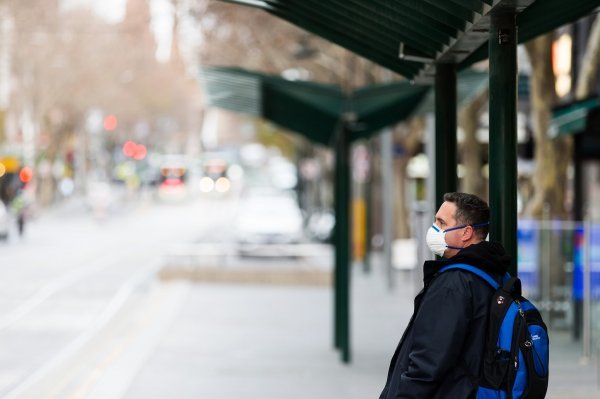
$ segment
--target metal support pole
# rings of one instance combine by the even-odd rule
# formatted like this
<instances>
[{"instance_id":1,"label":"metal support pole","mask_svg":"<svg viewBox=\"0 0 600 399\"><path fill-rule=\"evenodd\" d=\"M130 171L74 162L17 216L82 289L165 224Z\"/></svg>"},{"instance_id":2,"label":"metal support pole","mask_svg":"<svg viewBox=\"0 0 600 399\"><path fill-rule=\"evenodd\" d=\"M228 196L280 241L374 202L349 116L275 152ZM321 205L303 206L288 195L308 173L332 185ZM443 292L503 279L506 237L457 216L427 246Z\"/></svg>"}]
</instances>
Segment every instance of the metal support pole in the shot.
<instances>
[{"instance_id":1,"label":"metal support pole","mask_svg":"<svg viewBox=\"0 0 600 399\"><path fill-rule=\"evenodd\" d=\"M591 312L591 270L590 257L591 235L591 224L589 220L584 221L584 234L583 257L583 338L582 362L586 364L590 362L592 354Z\"/></svg>"},{"instance_id":2,"label":"metal support pole","mask_svg":"<svg viewBox=\"0 0 600 399\"><path fill-rule=\"evenodd\" d=\"M417 260L416 267L413 274L414 290L415 295L423 288L423 270L422 266L426 260L432 259L432 254L430 249L428 248L424 238L431 224L432 217L430 209L430 205L428 201L419 201L414 204L414 236L418 242L417 247Z\"/></svg>"},{"instance_id":3,"label":"metal support pole","mask_svg":"<svg viewBox=\"0 0 600 399\"><path fill-rule=\"evenodd\" d=\"M382 179L382 186L383 196L382 200L383 234L383 260L387 275L388 287L390 290L394 288L394 279L392 263L393 220L394 222L393 201L394 190L393 187L393 134L391 129L387 128L381 133Z\"/></svg>"},{"instance_id":4,"label":"metal support pole","mask_svg":"<svg viewBox=\"0 0 600 399\"><path fill-rule=\"evenodd\" d=\"M434 114L430 113L426 117L425 131L426 137L426 144L425 149L428 160L429 168L429 173L427 181L427 201L429 208L428 210L430 215L432 211L436 212L438 207L436 195L436 153L435 144L436 140L435 123L435 118ZM430 251L428 255L432 255Z\"/></svg>"},{"instance_id":5,"label":"metal support pole","mask_svg":"<svg viewBox=\"0 0 600 399\"><path fill-rule=\"evenodd\" d=\"M436 209L443 203L443 195L448 192L454 192L457 188L457 138L456 134L457 126L457 91L456 87L457 81L456 68L456 64L436 64L435 89L435 182L436 188L434 209Z\"/></svg>"},{"instance_id":6,"label":"metal support pole","mask_svg":"<svg viewBox=\"0 0 600 399\"><path fill-rule=\"evenodd\" d=\"M489 119L489 134L490 140L489 151L490 169L489 189L491 217L490 238L502 243L508 254L513 258L509 271L513 275L517 275L517 241L516 237L517 225L517 178L516 163L517 147L516 142L517 68L517 33L516 18L513 12L506 11L502 13L491 16L491 22L489 44Z\"/></svg>"},{"instance_id":7,"label":"metal support pole","mask_svg":"<svg viewBox=\"0 0 600 399\"><path fill-rule=\"evenodd\" d=\"M334 328L335 347L341 351L341 358L344 363L350 363L349 309L350 305L350 263L351 223L350 200L351 190L349 126L345 122L338 136L335 151L335 213L336 217L335 230L334 310L335 315Z\"/></svg>"}]
</instances>

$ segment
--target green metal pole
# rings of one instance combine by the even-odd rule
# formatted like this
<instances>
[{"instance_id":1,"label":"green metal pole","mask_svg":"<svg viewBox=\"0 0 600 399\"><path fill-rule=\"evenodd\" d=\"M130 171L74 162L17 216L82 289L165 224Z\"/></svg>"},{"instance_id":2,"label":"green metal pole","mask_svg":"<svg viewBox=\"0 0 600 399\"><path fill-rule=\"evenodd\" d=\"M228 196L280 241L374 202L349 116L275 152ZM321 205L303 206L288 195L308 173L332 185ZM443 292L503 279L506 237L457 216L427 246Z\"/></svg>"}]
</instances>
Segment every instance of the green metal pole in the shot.
<instances>
[{"instance_id":1,"label":"green metal pole","mask_svg":"<svg viewBox=\"0 0 600 399\"><path fill-rule=\"evenodd\" d=\"M350 291L350 266L351 220L350 206L351 188L349 126L345 123L336 143L335 199L335 213L336 217L335 234L334 306L335 320L334 332L335 336L335 347L341 351L341 358L344 363L350 363L350 327L349 323Z\"/></svg>"},{"instance_id":2,"label":"green metal pole","mask_svg":"<svg viewBox=\"0 0 600 399\"><path fill-rule=\"evenodd\" d=\"M341 280L339 275L340 273L340 248L342 245L341 241L340 226L341 220L340 213L340 183L339 185L340 175L339 154L340 150L339 145L339 139L336 139L334 150L335 156L334 185L334 205L335 223L333 231L334 257L333 283L334 305L333 313L334 319L334 348L339 349L341 348L339 308L340 304L340 294L341 290L340 285Z\"/></svg>"},{"instance_id":3,"label":"green metal pole","mask_svg":"<svg viewBox=\"0 0 600 399\"><path fill-rule=\"evenodd\" d=\"M516 237L517 225L517 131L516 125L517 87L517 34L516 17L514 12L506 11L491 17L489 48L489 141L489 190L491 215L490 236L492 240L501 242L512 259L510 274L517 275L517 241Z\"/></svg>"},{"instance_id":4,"label":"green metal pole","mask_svg":"<svg viewBox=\"0 0 600 399\"><path fill-rule=\"evenodd\" d=\"M340 231L339 220L340 186L339 182L340 169L338 160L339 156L339 139L337 136L333 148L335 157L334 172L333 203L335 218L335 223L333 231L334 258L333 283L333 306L333 317L334 349L340 349L340 331L339 313L338 309L340 301L339 299L340 291L339 282L340 284L339 272L340 266L339 268L340 257L338 253L341 245L340 240L341 236Z\"/></svg>"},{"instance_id":5,"label":"green metal pole","mask_svg":"<svg viewBox=\"0 0 600 399\"><path fill-rule=\"evenodd\" d=\"M457 100L456 96L457 92L456 86L457 78L455 64L436 64L435 89L435 192L435 199L434 210L443 203L443 195L448 192L453 192L457 190L457 138L456 134L457 122Z\"/></svg>"}]
</instances>

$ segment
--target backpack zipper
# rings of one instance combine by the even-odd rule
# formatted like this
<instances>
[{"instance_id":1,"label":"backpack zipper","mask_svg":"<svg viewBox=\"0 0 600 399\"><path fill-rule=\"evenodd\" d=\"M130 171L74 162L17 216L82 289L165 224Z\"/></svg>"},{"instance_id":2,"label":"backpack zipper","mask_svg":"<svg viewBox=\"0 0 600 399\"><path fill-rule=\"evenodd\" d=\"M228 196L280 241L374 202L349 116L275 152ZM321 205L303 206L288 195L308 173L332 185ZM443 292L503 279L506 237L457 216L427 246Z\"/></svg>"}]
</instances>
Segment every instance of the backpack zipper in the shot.
<instances>
[{"instance_id":1,"label":"backpack zipper","mask_svg":"<svg viewBox=\"0 0 600 399\"><path fill-rule=\"evenodd\" d=\"M518 328L518 336L513 338L516 338L513 343L513 346L517 348L516 349L514 356L514 367L515 373L518 368L519 363L518 360L518 351L520 347L519 342L519 340L522 334L521 334L523 326L525 322L525 314L522 308L520 301L515 299L514 302L517 306L520 317L520 322Z\"/></svg>"},{"instance_id":2,"label":"backpack zipper","mask_svg":"<svg viewBox=\"0 0 600 399\"><path fill-rule=\"evenodd\" d=\"M518 312L520 317L515 319L515 323L519 323L518 328L515 329L516 333L512 336L511 351L511 360L513 363L508 378L508 392L507 399L513 399L513 386L516 379L516 373L518 369L519 365L519 360L520 340L522 336L522 329L526 322L525 317L525 313L519 300L514 299L514 303L516 304Z\"/></svg>"}]
</instances>

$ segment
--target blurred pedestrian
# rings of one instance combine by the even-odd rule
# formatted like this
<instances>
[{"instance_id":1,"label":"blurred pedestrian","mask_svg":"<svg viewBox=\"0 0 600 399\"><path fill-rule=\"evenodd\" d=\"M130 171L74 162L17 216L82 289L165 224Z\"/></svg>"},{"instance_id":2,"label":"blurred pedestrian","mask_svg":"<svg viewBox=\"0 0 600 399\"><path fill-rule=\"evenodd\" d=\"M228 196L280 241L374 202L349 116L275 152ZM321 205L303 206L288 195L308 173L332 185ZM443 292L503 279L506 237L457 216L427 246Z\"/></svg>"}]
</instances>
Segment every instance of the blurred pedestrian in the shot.
<instances>
[{"instance_id":1,"label":"blurred pedestrian","mask_svg":"<svg viewBox=\"0 0 600 399\"><path fill-rule=\"evenodd\" d=\"M16 217L17 225L19 236L23 236L27 217L28 207L28 202L25 191L21 189L17 193L11 202L10 205L11 210Z\"/></svg>"},{"instance_id":2,"label":"blurred pedestrian","mask_svg":"<svg viewBox=\"0 0 600 399\"><path fill-rule=\"evenodd\" d=\"M464 270L451 270L440 274L440 269L453 264L467 264L480 269L501 282L511 260L499 243L485 241L489 228L490 211L486 202L474 195L463 193L447 193L441 206L435 216L435 222L427 232L426 241L431 251L444 259L424 262L424 289L415 297L414 312L392 358L385 386L379 399L430 399L461 399L474 398L477 390L476 381L482 367L490 302L495 290L477 275Z\"/></svg>"}]
</instances>

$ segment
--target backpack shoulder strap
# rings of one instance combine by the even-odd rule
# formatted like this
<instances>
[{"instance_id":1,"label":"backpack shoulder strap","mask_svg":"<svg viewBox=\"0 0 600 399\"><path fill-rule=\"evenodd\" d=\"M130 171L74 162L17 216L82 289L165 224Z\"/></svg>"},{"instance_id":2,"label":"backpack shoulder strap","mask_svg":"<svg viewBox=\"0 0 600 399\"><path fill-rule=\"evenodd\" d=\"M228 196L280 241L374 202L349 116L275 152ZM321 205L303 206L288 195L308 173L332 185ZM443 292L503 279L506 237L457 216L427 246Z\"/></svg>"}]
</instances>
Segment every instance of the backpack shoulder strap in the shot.
<instances>
[{"instance_id":1,"label":"backpack shoulder strap","mask_svg":"<svg viewBox=\"0 0 600 399\"><path fill-rule=\"evenodd\" d=\"M487 273L480 269L474 266L465 264L451 264L453 265L446 266L439 270L439 274L448 270L457 269L464 270L472 273L484 280L496 290L500 288L500 284L492 277Z\"/></svg>"}]
</instances>

